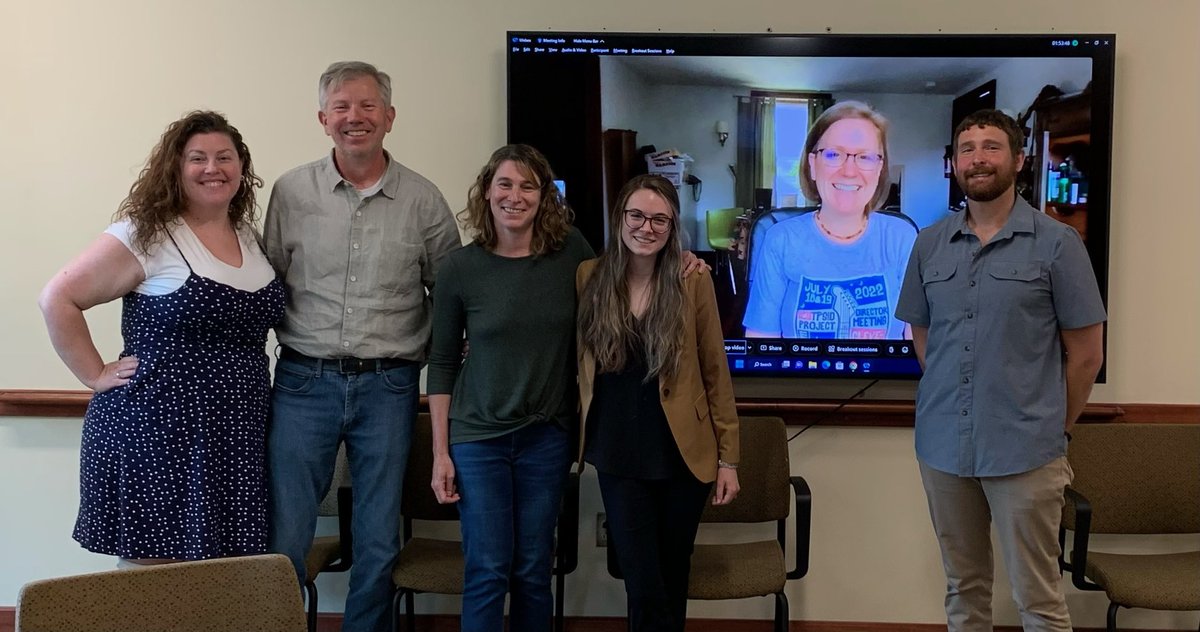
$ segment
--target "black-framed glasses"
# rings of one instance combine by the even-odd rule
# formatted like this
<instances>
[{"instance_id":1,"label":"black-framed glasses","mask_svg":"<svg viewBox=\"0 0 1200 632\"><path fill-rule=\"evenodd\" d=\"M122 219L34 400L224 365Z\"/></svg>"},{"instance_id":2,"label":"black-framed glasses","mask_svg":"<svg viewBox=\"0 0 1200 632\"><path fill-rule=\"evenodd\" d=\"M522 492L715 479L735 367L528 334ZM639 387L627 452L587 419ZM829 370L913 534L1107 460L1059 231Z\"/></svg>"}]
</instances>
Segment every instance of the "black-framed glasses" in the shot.
<instances>
[{"instance_id":1,"label":"black-framed glasses","mask_svg":"<svg viewBox=\"0 0 1200 632\"><path fill-rule=\"evenodd\" d=\"M652 232L658 234L662 234L668 232L672 225L673 221L671 217L664 215L647 215L639 210L634 209L624 210L624 220L627 227L634 230L641 229L648 221Z\"/></svg>"},{"instance_id":2,"label":"black-framed glasses","mask_svg":"<svg viewBox=\"0 0 1200 632\"><path fill-rule=\"evenodd\" d=\"M864 152L853 154L844 152L834 148L824 148L813 151L825 165L831 168L839 168L845 163L847 159L852 157L856 166L862 171L876 171L880 169L883 162L883 155L876 153L868 153Z\"/></svg>"}]
</instances>

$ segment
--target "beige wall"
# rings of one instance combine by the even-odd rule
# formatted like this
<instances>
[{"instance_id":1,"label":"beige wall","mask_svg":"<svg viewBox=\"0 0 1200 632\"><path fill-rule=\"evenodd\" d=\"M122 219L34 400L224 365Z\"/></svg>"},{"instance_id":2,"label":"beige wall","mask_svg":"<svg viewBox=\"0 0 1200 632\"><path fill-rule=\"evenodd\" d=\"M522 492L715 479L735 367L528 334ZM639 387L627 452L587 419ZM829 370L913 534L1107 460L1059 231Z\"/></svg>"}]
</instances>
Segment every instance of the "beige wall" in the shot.
<instances>
[{"instance_id":1,"label":"beige wall","mask_svg":"<svg viewBox=\"0 0 1200 632\"><path fill-rule=\"evenodd\" d=\"M319 156L330 145L315 121L315 78L330 60L369 59L394 76L398 119L387 146L396 157L438 183L453 207L461 207L472 172L504 138L504 31L508 29L818 32L1114 32L1118 33L1110 289L1109 381L1092 396L1096 402L1200 403L1200 274L1200 250L1193 245L1200 223L1195 201L1180 201L1200 173L1198 79L1200 4L1192 0L996 2L989 16L978 1L862 0L820 4L772 0L660 2L629 0L583 3L544 0L415 2L400 0L348 0L344 2L215 0L209 3L115 0L107 2L4 0L0 10L0 173L0 285L6 298L0 329L0 388L77 388L50 350L34 301L42 282L103 229L164 126L190 108L223 110L248 138L260 174L269 182L286 169ZM804 435L791 450L795 470L809 478L815 493L814 558L810 577L789 587L796 619L935 622L941 618L941 574L906 429L818 429ZM82 552L69 538L77 494L78 420L0 419L0 606L14 604L19 585L31 578L106 568L110 560ZM570 614L615 615L621 612L620 586L607 577L586 532L583 565L569 582ZM105 354L119 351L116 306L97 308L89 319ZM769 617L768 599L725 606L694 604L694 616ZM1143 627L1195 627L1195 615L1132 612L1122 622ZM1079 625L1102 626L1103 598L1072 593L1071 605ZM585 481L583 528L588 532L600 506L592 478ZM1016 623L1004 583L997 585L997 614L1002 623ZM802 395L838 398L858 386L820 384ZM345 579L328 580L324 606L339 607ZM907 396L909 385L889 385L883 395ZM430 601L426 605L453 611L453 600Z\"/></svg>"}]
</instances>

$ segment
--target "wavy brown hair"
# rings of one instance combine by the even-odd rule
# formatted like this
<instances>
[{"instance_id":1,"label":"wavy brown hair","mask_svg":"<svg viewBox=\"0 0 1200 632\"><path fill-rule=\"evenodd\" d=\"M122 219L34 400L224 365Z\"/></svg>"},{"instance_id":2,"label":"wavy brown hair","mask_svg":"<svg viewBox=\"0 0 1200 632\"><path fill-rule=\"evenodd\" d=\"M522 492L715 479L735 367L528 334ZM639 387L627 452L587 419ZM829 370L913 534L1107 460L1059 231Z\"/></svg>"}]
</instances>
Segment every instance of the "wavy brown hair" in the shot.
<instances>
[{"instance_id":1,"label":"wavy brown hair","mask_svg":"<svg viewBox=\"0 0 1200 632\"><path fill-rule=\"evenodd\" d=\"M230 203L229 216L235 230L247 225L253 229L257 216L256 194L254 189L263 187L263 180L254 173L250 153L239 131L221 114L210 111L194 111L169 125L147 160L146 164L118 209L114 220L129 219L133 227L135 248L143 254L162 240L169 225L187 209L187 202L181 181L181 167L184 149L191 138L197 134L220 133L229 136L242 164L240 187Z\"/></svg>"},{"instance_id":2,"label":"wavy brown hair","mask_svg":"<svg viewBox=\"0 0 1200 632\"><path fill-rule=\"evenodd\" d=\"M869 121L877 128L883 159L874 193L863 212L868 213L880 207L886 200L889 193L889 157L887 137L889 126L887 119L867 104L852 100L841 102L825 110L813 124L808 133L804 147L799 182L804 197L819 204L821 200L818 188L812 174L809 157L818 150L817 144L832 125L840 120L857 118Z\"/></svg>"},{"instance_id":3,"label":"wavy brown hair","mask_svg":"<svg viewBox=\"0 0 1200 632\"><path fill-rule=\"evenodd\" d=\"M622 189L608 215L609 241L580 297L578 309L578 326L581 343L596 359L600 372L612 372L622 370L628 362L628 349L640 346L649 370L644 382L659 375L671 376L676 374L682 349L684 295L683 282L680 276L682 252L679 230L679 199L675 187L665 178L655 175L640 175L629 181ZM648 190L663 199L673 212L672 223L665 246L658 253L651 282L651 295L647 309L642 318L642 331L640 335L635 327L626 275L631 253L622 238L624 215L630 197L639 190Z\"/></svg>"},{"instance_id":4,"label":"wavy brown hair","mask_svg":"<svg viewBox=\"0 0 1200 632\"><path fill-rule=\"evenodd\" d=\"M497 244L497 233L489 202L485 197L500 166L507 161L512 161L524 175L538 186L540 193L540 202L534 222L530 250L532 255L539 256L563 248L574 215L554 183L554 174L546 158L535 148L522 144L510 144L495 150L469 190L467 207L456 216L472 235L473 241L489 250L493 250Z\"/></svg>"}]
</instances>

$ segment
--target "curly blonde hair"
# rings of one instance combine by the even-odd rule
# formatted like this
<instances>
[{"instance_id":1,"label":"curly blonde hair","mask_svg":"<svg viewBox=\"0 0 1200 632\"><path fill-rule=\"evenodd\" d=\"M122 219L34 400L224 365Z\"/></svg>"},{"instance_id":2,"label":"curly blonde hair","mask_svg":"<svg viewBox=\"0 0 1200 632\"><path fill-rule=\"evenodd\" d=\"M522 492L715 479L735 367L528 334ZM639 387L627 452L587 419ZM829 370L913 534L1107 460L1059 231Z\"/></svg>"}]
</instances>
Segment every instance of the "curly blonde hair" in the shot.
<instances>
[{"instance_id":1,"label":"curly blonde hair","mask_svg":"<svg viewBox=\"0 0 1200 632\"><path fill-rule=\"evenodd\" d=\"M530 250L532 255L537 256L556 251L563 247L573 219L573 214L554 182L554 174L546 158L536 149L531 146L522 144L510 144L495 150L469 190L467 207L456 216L472 235L473 242L493 251L497 244L497 234L489 203L485 197L500 166L507 161L512 161L524 175L538 186L540 193L540 203L534 222Z\"/></svg>"},{"instance_id":2,"label":"curly blonde hair","mask_svg":"<svg viewBox=\"0 0 1200 632\"><path fill-rule=\"evenodd\" d=\"M194 111L170 124L151 153L144 167L116 212L115 220L129 219L132 225L134 246L141 254L147 254L151 248L162 240L169 225L187 209L187 201L181 181L181 165L185 146L194 135L206 133L220 133L229 137L242 163L240 187L230 203L229 216L235 230L247 225L253 230L257 218L256 189L263 186L263 180L254 173L250 153L239 131L221 114L211 111Z\"/></svg>"}]
</instances>

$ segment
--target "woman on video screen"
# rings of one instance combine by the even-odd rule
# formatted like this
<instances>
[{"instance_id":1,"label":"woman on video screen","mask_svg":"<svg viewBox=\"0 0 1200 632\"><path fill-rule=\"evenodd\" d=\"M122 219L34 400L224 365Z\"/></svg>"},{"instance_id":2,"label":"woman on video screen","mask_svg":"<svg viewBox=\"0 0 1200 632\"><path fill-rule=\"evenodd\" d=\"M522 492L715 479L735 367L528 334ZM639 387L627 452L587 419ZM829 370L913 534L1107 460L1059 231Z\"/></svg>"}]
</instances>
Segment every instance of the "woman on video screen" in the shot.
<instances>
[{"instance_id":1,"label":"woman on video screen","mask_svg":"<svg viewBox=\"0 0 1200 632\"><path fill-rule=\"evenodd\" d=\"M754 263L747 309L743 322L749 338L898 339L910 337L906 324L893 318L895 300L917 231L911 221L901 215L875 212L888 195L887 120L862 102L846 101L827 109L811 127L804 146L800 182L805 197L818 202L817 210L786 219L771 227L751 254Z\"/></svg>"}]
</instances>

